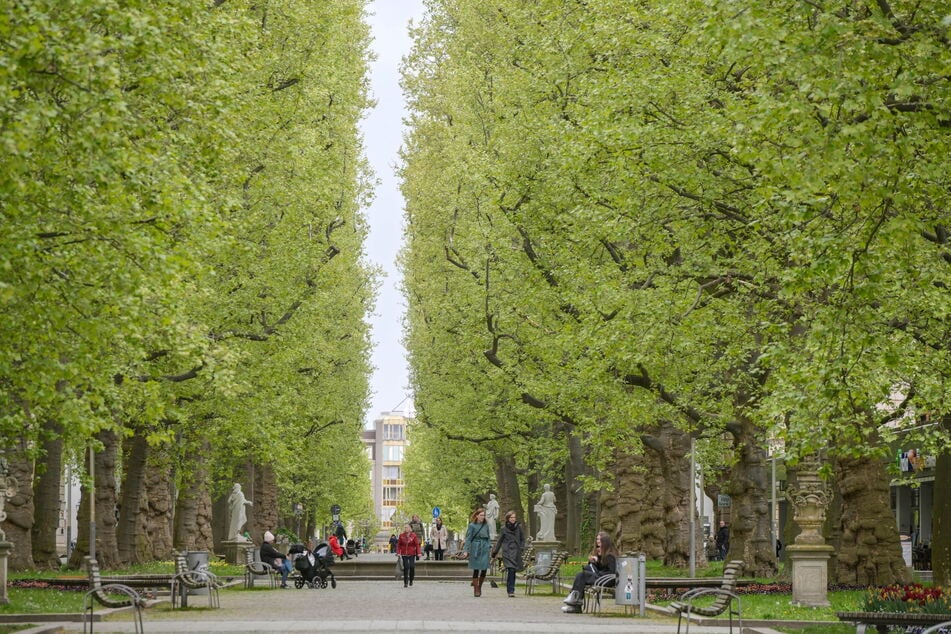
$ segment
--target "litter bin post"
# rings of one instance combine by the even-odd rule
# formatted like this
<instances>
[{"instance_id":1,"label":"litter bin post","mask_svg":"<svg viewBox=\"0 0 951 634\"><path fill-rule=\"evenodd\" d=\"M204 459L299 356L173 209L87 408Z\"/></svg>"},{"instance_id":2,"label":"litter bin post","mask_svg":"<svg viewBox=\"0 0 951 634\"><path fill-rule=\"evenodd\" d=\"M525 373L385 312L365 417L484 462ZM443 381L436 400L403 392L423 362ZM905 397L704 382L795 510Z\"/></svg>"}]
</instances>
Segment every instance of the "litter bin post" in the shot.
<instances>
[{"instance_id":1,"label":"litter bin post","mask_svg":"<svg viewBox=\"0 0 951 634\"><path fill-rule=\"evenodd\" d=\"M618 557L617 562L618 580L615 589L615 601L616 605L633 606L638 606L640 616L645 616L646 581L645 577L646 563L646 557L643 553L636 556Z\"/></svg>"},{"instance_id":2,"label":"litter bin post","mask_svg":"<svg viewBox=\"0 0 951 634\"><path fill-rule=\"evenodd\" d=\"M185 555L187 568L191 571L206 571L209 567L209 551L186 551ZM208 589L204 587L187 590L189 595L208 595Z\"/></svg>"},{"instance_id":3,"label":"litter bin post","mask_svg":"<svg viewBox=\"0 0 951 634\"><path fill-rule=\"evenodd\" d=\"M187 566L189 570L207 570L209 565L209 551L187 551L185 555Z\"/></svg>"}]
</instances>

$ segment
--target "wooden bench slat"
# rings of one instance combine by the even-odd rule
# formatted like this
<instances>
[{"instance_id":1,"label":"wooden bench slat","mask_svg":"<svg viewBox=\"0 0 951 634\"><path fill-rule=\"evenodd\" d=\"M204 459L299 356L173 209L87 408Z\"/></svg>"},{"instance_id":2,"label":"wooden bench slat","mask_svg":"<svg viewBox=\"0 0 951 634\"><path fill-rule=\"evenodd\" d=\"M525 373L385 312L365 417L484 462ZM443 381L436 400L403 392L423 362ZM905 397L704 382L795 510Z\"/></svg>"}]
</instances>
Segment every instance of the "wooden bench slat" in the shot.
<instances>
[{"instance_id":1,"label":"wooden bench slat","mask_svg":"<svg viewBox=\"0 0 951 634\"><path fill-rule=\"evenodd\" d=\"M688 630L690 616L695 615L710 617L719 616L725 612L729 613L730 627L732 632L732 622L734 613L738 618L741 631L742 623L741 608L739 596L735 592L737 579L744 566L743 562L739 560L732 560L725 565L722 579L719 587L713 588L708 587L696 588L689 590L682 595L679 600L671 603L669 608L678 615L678 631L679 633L681 620L686 617L688 621ZM693 606L694 599L711 595L716 597L712 605L704 607ZM738 609L733 612L732 605L735 600Z\"/></svg>"}]
</instances>

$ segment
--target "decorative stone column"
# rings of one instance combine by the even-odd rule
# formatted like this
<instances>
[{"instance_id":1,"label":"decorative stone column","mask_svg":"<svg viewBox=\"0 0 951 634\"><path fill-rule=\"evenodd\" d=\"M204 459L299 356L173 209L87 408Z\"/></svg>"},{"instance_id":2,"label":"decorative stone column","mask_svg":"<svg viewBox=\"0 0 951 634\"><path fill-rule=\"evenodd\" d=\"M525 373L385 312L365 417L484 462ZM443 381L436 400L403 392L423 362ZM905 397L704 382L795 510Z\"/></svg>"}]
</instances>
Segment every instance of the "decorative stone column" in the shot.
<instances>
[{"instance_id":1,"label":"decorative stone column","mask_svg":"<svg viewBox=\"0 0 951 634\"><path fill-rule=\"evenodd\" d=\"M17 495L18 483L14 477L9 475L8 462L0 456L0 524L7 518L4 509L6 499ZM0 527L0 605L10 604L7 589L8 557L13 547L12 543L6 541L5 533Z\"/></svg>"},{"instance_id":2,"label":"decorative stone column","mask_svg":"<svg viewBox=\"0 0 951 634\"><path fill-rule=\"evenodd\" d=\"M792 562L792 601L794 605L810 607L828 607L830 603L827 598L828 578L828 560L834 548L826 544L821 532L830 498L828 488L819 475L820 461L817 456L809 456L801 461L797 468L797 485L788 489L786 495L794 509L793 520L801 530L793 545L788 546L787 551Z\"/></svg>"}]
</instances>

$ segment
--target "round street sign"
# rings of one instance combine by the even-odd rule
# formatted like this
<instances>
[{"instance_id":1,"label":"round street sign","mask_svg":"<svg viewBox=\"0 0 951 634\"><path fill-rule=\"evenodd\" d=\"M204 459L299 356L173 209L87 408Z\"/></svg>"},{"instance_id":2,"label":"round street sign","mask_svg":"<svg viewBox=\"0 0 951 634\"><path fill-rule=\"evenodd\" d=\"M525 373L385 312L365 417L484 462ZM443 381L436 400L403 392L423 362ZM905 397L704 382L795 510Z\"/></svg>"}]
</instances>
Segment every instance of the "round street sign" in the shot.
<instances>
[{"instance_id":1,"label":"round street sign","mask_svg":"<svg viewBox=\"0 0 951 634\"><path fill-rule=\"evenodd\" d=\"M437 506L432 509L432 515L434 519L440 517L441 513L441 509Z\"/></svg>"}]
</instances>

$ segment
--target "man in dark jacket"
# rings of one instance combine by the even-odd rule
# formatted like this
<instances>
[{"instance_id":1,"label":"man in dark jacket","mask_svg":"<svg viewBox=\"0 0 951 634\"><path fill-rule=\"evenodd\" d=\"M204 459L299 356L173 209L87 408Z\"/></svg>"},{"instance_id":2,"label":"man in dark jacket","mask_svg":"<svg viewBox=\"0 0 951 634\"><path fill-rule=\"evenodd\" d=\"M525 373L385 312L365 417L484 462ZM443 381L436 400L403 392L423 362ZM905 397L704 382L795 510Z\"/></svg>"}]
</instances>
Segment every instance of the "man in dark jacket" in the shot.
<instances>
[{"instance_id":1,"label":"man in dark jacket","mask_svg":"<svg viewBox=\"0 0 951 634\"><path fill-rule=\"evenodd\" d=\"M725 521L721 520L719 524L719 528L716 534L715 538L718 554L720 560L725 560L729 549L729 529L727 524Z\"/></svg>"},{"instance_id":2,"label":"man in dark jacket","mask_svg":"<svg viewBox=\"0 0 951 634\"><path fill-rule=\"evenodd\" d=\"M335 533L338 543L343 549L343 554L342 558L348 560L350 559L349 555L347 552L347 537L345 529L342 522L338 522Z\"/></svg>"}]
</instances>

